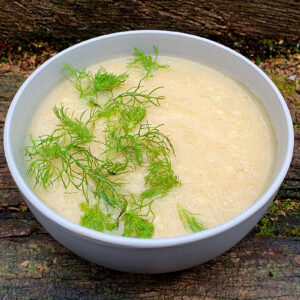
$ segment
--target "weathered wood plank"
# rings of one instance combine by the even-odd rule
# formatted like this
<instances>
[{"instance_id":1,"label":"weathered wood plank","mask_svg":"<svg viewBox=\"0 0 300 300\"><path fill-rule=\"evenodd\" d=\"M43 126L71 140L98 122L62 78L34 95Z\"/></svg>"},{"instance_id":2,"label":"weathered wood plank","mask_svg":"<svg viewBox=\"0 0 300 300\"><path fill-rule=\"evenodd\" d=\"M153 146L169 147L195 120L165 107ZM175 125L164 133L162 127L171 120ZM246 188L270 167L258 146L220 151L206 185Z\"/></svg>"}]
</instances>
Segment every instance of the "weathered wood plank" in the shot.
<instances>
[{"instance_id":1,"label":"weathered wood plank","mask_svg":"<svg viewBox=\"0 0 300 300\"><path fill-rule=\"evenodd\" d=\"M65 299L83 298L81 299L135 299L139 298L150 299L279 299L300 299L300 245L299 240L291 238L273 239L258 238L250 236L228 252L210 262L188 270L171 274L157 275L139 275L116 272L87 262L71 253L45 234L39 234L34 237L26 237L0 239L0 296L2 300L6 294L19 298L38 299L46 298Z\"/></svg>"},{"instance_id":2,"label":"weathered wood plank","mask_svg":"<svg viewBox=\"0 0 300 300\"><path fill-rule=\"evenodd\" d=\"M206 37L227 39L243 37L261 39L261 37L277 39L282 38L300 38L300 2L296 0L267 0L263 1L257 0L238 0L234 1L228 0L197 1L193 0L186 1L154 0L109 1L111 0L91 1L87 0L71 1L22 0L16 1L0 0L0 39L11 41L28 38L66 40L72 41L81 40L108 33L127 30L142 29L160 29L180 31L201 35Z\"/></svg>"},{"instance_id":3,"label":"weathered wood plank","mask_svg":"<svg viewBox=\"0 0 300 300\"><path fill-rule=\"evenodd\" d=\"M38 223L30 212L24 212L20 213L14 212L19 210L16 208L13 212L7 211L0 212L0 238L11 237L15 237L30 236L34 233L46 233L45 229L43 229L39 223Z\"/></svg>"}]
</instances>

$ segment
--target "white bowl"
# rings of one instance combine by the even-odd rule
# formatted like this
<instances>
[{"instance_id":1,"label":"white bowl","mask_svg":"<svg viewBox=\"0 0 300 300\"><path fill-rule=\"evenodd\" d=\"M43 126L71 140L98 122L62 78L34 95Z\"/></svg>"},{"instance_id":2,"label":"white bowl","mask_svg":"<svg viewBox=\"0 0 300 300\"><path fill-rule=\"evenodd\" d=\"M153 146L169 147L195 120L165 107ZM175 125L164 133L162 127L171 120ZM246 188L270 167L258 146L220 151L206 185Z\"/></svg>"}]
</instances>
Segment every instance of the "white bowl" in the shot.
<instances>
[{"instance_id":1,"label":"white bowl","mask_svg":"<svg viewBox=\"0 0 300 300\"><path fill-rule=\"evenodd\" d=\"M69 249L85 259L110 268L123 271L143 273L158 273L175 271L191 267L207 261L219 255L232 247L246 235L261 218L275 196L288 170L292 157L294 133L290 113L282 96L270 79L256 66L246 58L232 50L212 41L195 36L176 32L146 30L116 33L102 36L80 43L63 51L50 59L35 71L23 84L14 98L8 112L5 125L4 138L5 154L10 171L24 199L32 212L38 220L56 240ZM236 217L225 223L213 228L197 233L171 238L149 239L141 239L116 236L94 231L73 223L60 216L46 206L34 193L28 182L24 161L23 150L28 126L37 108L49 90L62 79L62 62L70 62L76 67L86 66L105 59L123 55L130 55L134 46L150 52L153 45L157 45L161 54L188 58L197 61L202 62L225 72L242 82L258 96L269 115L274 129L277 145L273 175L270 184L262 196L248 209Z\"/></svg>"}]
</instances>

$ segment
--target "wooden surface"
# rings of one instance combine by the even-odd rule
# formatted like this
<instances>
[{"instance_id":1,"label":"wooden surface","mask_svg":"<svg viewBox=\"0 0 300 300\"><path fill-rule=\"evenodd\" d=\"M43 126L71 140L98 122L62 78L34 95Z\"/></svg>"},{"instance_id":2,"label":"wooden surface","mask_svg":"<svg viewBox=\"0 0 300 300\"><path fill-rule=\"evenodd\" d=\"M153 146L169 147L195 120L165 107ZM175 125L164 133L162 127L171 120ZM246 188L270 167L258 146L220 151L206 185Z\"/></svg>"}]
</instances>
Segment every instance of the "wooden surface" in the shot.
<instances>
[{"instance_id":1,"label":"wooden surface","mask_svg":"<svg viewBox=\"0 0 300 300\"><path fill-rule=\"evenodd\" d=\"M65 1L61 0L21 0L17 1L5 0L0 0L0 38L12 41L16 39L30 38L39 39L52 38L58 40L67 40L71 41L87 39L101 34L127 30L142 29L165 29L192 33L216 39L220 37L224 40L225 36L236 39L245 37L258 39L298 38L300 34L300 2L296 0L213 0L209 1L203 0L145 0L114 1L108 0L97 1L83 0L76 1L72 0Z\"/></svg>"},{"instance_id":2,"label":"wooden surface","mask_svg":"<svg viewBox=\"0 0 300 300\"><path fill-rule=\"evenodd\" d=\"M43 61L68 44L105 33L133 29L162 29L182 31L208 37L231 46L260 62L261 49L256 45L263 45L263 53L272 54L274 47L283 48L285 57L269 59L260 63L260 67L270 75L280 87L291 112L295 128L295 146L293 160L287 176L273 204L261 222L241 242L221 256L209 262L191 269L171 274L155 275L141 275L121 273L92 264L76 256L52 239L30 213L17 190L6 164L2 141L0 151L0 299L208 299L300 299L300 110L300 89L295 80L300 77L300 56L294 48L300 38L300 2L296 0L245 0L180 1L176 0L129 1L49 0L20 0L16 1L0 0L0 139L2 139L5 116L14 94L28 75ZM294 86L291 91L286 91L285 84ZM287 40L296 41L290 44Z\"/></svg>"}]
</instances>

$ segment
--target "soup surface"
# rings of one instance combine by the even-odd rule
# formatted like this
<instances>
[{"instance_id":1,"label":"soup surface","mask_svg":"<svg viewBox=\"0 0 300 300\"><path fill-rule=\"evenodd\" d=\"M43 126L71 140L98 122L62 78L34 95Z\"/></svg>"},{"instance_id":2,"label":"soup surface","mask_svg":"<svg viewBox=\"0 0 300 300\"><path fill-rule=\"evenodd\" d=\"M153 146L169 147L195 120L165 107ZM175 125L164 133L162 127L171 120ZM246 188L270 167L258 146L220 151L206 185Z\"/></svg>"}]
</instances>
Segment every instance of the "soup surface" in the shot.
<instances>
[{"instance_id":1,"label":"soup surface","mask_svg":"<svg viewBox=\"0 0 300 300\"><path fill-rule=\"evenodd\" d=\"M188 234L181 221L177 209L177 202L188 211L201 214L201 221L209 228L219 225L233 218L251 206L262 194L268 183L272 170L275 148L270 122L259 102L249 90L229 76L207 66L181 58L159 56L160 63L169 65L169 68L157 70L152 77L143 81L144 90L149 90L163 85L155 94L166 96L159 106L148 105L146 119L151 124L156 126L162 124L160 130L170 138L176 154L171 156L172 167L183 185L174 188L165 196L154 200L152 207L154 214L154 238L170 237ZM62 104L78 118L87 109L87 105L79 99L78 92L69 81L65 80L47 95L31 123L29 134L35 137L51 133L56 127L58 121L52 110L53 106ZM57 181L47 191L39 185L34 189L37 196L49 207L68 220L79 223L82 213L79 203L86 202L82 192L70 186L66 190L61 182ZM128 56L116 59L107 60L87 68L94 72L102 65L107 71L119 74L127 71L130 75L122 87L118 88L117 94L131 87L136 86L141 78L140 70L127 68ZM133 171L119 176L122 181L126 183L126 188L133 193L140 193L144 188L145 169L138 168ZM100 142L104 139L104 124L100 119L96 124L94 133ZM96 142L89 146L94 154L100 156L102 151ZM121 234L117 230L112 234Z\"/></svg>"}]
</instances>

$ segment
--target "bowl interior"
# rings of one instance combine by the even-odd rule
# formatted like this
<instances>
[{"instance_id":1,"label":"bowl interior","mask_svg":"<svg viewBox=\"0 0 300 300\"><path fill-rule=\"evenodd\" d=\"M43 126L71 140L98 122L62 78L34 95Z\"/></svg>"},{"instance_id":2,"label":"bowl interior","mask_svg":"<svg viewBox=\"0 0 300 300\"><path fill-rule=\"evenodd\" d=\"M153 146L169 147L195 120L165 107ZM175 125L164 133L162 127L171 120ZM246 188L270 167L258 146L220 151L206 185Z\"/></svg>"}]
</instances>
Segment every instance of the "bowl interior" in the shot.
<instances>
[{"instance_id":1,"label":"bowl interior","mask_svg":"<svg viewBox=\"0 0 300 300\"><path fill-rule=\"evenodd\" d=\"M10 109L7 119L5 133L6 153L8 160L14 161L14 166L24 182L28 183L23 153L28 126L36 110L47 93L54 86L62 79L62 63L68 62L77 67L87 66L101 60L131 54L134 46L140 48L147 52L152 52L153 45L157 45L161 54L182 57L201 62L225 72L241 82L257 95L268 113L274 129L277 149L274 167L271 182L280 174L284 176L287 170L291 157L293 133L289 113L282 97L274 85L267 76L247 59L226 47L208 40L193 36L179 33L159 31L133 31L99 37L74 46L60 53L48 61L31 75L23 85L15 97Z\"/></svg>"}]
</instances>

